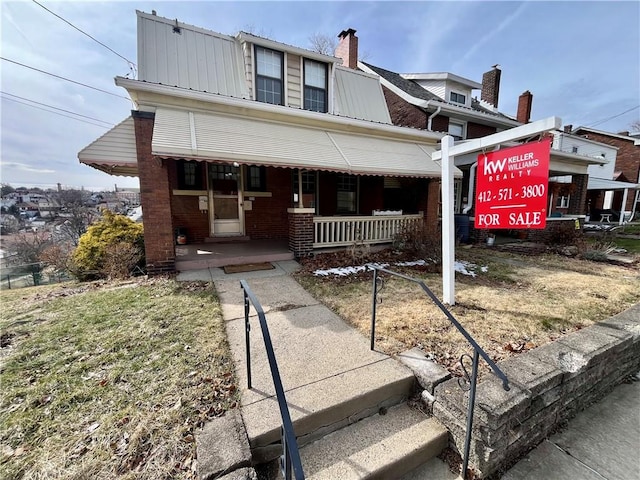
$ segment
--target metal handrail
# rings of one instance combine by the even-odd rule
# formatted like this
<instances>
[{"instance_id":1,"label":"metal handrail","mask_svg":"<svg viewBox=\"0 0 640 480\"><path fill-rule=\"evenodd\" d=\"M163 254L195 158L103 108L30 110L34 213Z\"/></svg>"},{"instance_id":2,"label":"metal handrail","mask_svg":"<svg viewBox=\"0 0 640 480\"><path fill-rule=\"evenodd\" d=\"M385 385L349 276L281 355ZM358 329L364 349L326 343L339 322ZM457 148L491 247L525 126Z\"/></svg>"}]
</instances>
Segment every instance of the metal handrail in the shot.
<instances>
[{"instance_id":1,"label":"metal handrail","mask_svg":"<svg viewBox=\"0 0 640 480\"><path fill-rule=\"evenodd\" d=\"M383 268L378 266L372 265L373 271L373 292L372 309L371 332L371 343L370 348L374 351L375 341L375 327L377 296L382 278L378 276L378 271L383 272L418 284L423 290L453 324L471 345L474 349L474 353L472 361L472 371L470 376L463 362L464 357L469 355L463 355L460 360L466 381L470 384L469 391L469 401L467 417L467 425L463 459L462 478L466 478L467 471L469 460L469 455L475 402L479 357L482 357L490 366L494 374L502 380L503 388L506 392L510 390L507 376L504 373L478 344L475 340L464 328L444 305L426 285L422 280L418 279Z\"/></svg>"},{"instance_id":2,"label":"metal handrail","mask_svg":"<svg viewBox=\"0 0 640 480\"><path fill-rule=\"evenodd\" d=\"M295 480L305 480L297 442L280 375L264 311L262 307L245 280L239 280L243 290L245 325L245 336L247 367L248 388L252 389L251 374L250 337L250 326L249 319L250 303L254 306L259 320L270 368L282 421L281 434L283 449L283 454L280 459L282 472L285 480L291 480L293 473Z\"/></svg>"}]
</instances>

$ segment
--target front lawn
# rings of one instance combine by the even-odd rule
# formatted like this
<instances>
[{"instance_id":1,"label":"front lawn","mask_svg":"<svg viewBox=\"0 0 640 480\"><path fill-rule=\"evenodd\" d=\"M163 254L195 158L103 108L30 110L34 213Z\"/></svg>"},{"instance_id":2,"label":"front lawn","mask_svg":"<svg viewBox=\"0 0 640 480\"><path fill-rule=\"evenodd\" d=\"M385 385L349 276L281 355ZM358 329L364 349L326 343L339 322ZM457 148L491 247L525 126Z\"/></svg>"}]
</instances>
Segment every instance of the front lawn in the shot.
<instances>
[{"instance_id":1,"label":"front lawn","mask_svg":"<svg viewBox=\"0 0 640 480\"><path fill-rule=\"evenodd\" d=\"M114 283L69 284L4 291L0 293L3 311L0 326L2 334L0 423L1 467L4 478L126 479L195 478L196 463L194 433L203 423L233 407L236 400L233 366L226 341L220 308L211 285L204 283L180 284L168 278Z\"/></svg>"},{"instance_id":2,"label":"front lawn","mask_svg":"<svg viewBox=\"0 0 640 480\"><path fill-rule=\"evenodd\" d=\"M458 248L457 259L477 265L468 267L476 276L456 274L456 305L450 310L493 359L497 361L547 343L559 337L620 312L640 301L640 273L636 266L626 267L604 264L549 254L532 256L518 255L482 247ZM465 340L442 313L415 284L393 277L388 277L380 294L381 303L377 305L376 348L392 354L417 346L455 374L460 374L459 359L462 354L471 352ZM372 285L370 272L345 277L313 275L313 271L319 268L344 266L351 260L348 256L327 254L308 261L297 278L313 295L365 334L370 335ZM426 267L391 266L390 268L424 280L438 297L442 298L442 274ZM367 261L381 261L374 254ZM388 252L382 261L389 262ZM488 370L483 361L483 374Z\"/></svg>"}]
</instances>

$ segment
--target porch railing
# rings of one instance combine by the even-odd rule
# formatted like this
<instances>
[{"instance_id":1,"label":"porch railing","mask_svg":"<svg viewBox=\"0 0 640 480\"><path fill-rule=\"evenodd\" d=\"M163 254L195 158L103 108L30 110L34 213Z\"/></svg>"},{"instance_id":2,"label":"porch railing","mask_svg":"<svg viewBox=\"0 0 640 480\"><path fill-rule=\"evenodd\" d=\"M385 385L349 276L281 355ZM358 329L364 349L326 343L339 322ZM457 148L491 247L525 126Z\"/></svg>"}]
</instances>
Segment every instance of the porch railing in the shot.
<instances>
[{"instance_id":1,"label":"porch railing","mask_svg":"<svg viewBox=\"0 0 640 480\"><path fill-rule=\"evenodd\" d=\"M280 464L284 480L305 480L297 442L280 375L264 311L261 305L244 279L239 282L243 290L245 327L245 336L247 371L248 389L252 389L250 344L250 330L249 315L250 307L252 303L257 314L262 333L270 369L275 389L282 422L281 434L283 453L280 459Z\"/></svg>"},{"instance_id":2,"label":"porch railing","mask_svg":"<svg viewBox=\"0 0 640 480\"><path fill-rule=\"evenodd\" d=\"M345 246L353 245L355 243L371 244L388 243L394 240L395 235L406 229L421 226L423 221L423 215L421 213L409 215L352 216L321 217L314 217L314 237L313 248Z\"/></svg>"},{"instance_id":3,"label":"porch railing","mask_svg":"<svg viewBox=\"0 0 640 480\"><path fill-rule=\"evenodd\" d=\"M460 383L461 388L469 391L469 399L466 432L463 455L462 478L467 478L467 470L469 462L469 458L476 392L479 358L482 357L489 365L494 374L502 380L503 388L506 391L510 390L508 378L503 372L458 321L422 280L398 273L381 267L373 266L373 286L372 311L370 347L373 351L375 344L375 329L377 297L384 284L384 278L378 275L378 272L383 272L418 284L473 348L472 367L471 375L464 363L464 358L472 358L465 353L460 359L460 363L465 376L465 380L469 387L464 389Z\"/></svg>"}]
</instances>

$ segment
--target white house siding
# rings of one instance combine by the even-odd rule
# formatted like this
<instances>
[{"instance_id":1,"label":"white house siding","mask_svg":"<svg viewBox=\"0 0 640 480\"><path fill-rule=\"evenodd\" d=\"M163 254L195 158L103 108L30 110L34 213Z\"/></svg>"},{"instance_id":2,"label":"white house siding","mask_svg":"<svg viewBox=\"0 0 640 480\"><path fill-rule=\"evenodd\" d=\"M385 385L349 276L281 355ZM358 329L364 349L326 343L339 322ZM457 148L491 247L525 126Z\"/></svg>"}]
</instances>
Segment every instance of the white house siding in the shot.
<instances>
[{"instance_id":1,"label":"white house siding","mask_svg":"<svg viewBox=\"0 0 640 480\"><path fill-rule=\"evenodd\" d=\"M233 37L226 36L188 25L178 23L179 32L175 32L176 23L163 18L138 12L138 80L242 98L249 98L240 46Z\"/></svg>"},{"instance_id":2,"label":"white house siding","mask_svg":"<svg viewBox=\"0 0 640 480\"><path fill-rule=\"evenodd\" d=\"M416 80L417 83L430 92L436 95L444 100L446 92L445 91L445 82L441 80Z\"/></svg>"},{"instance_id":3,"label":"white house siding","mask_svg":"<svg viewBox=\"0 0 640 480\"><path fill-rule=\"evenodd\" d=\"M572 135L567 135L561 132L556 132L553 139L552 148L564 152L596 158L601 158L602 154L607 161L606 165L589 165L588 170L588 175L595 178L609 179L613 178L617 154L617 149L605 144L604 144Z\"/></svg>"},{"instance_id":4,"label":"white house siding","mask_svg":"<svg viewBox=\"0 0 640 480\"><path fill-rule=\"evenodd\" d=\"M383 123L391 124L389 112L379 80L376 76L341 67L335 67L334 113L338 115Z\"/></svg>"},{"instance_id":5,"label":"white house siding","mask_svg":"<svg viewBox=\"0 0 640 480\"><path fill-rule=\"evenodd\" d=\"M298 108L302 108L301 77L301 57L293 54L287 54L287 84L288 106Z\"/></svg>"}]
</instances>

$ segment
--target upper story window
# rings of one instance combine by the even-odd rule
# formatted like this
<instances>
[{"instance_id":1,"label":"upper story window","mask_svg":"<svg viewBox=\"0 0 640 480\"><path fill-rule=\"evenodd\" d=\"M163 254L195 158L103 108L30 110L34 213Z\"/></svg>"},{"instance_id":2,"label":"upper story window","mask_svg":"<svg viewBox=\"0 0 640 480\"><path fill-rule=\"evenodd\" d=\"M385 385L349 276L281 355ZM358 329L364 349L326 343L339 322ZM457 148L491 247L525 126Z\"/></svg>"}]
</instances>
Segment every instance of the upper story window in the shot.
<instances>
[{"instance_id":1,"label":"upper story window","mask_svg":"<svg viewBox=\"0 0 640 480\"><path fill-rule=\"evenodd\" d=\"M313 60L305 59L304 62L304 109L320 112L327 112L327 65Z\"/></svg>"},{"instance_id":2,"label":"upper story window","mask_svg":"<svg viewBox=\"0 0 640 480\"><path fill-rule=\"evenodd\" d=\"M450 101L457 104L466 105L466 96L462 94L455 92L451 91L450 94Z\"/></svg>"},{"instance_id":3,"label":"upper story window","mask_svg":"<svg viewBox=\"0 0 640 480\"><path fill-rule=\"evenodd\" d=\"M448 131L449 135L453 136L455 140L460 140L464 139L464 124L456 122L450 120L449 123Z\"/></svg>"},{"instance_id":4,"label":"upper story window","mask_svg":"<svg viewBox=\"0 0 640 480\"><path fill-rule=\"evenodd\" d=\"M256 97L257 101L279 105L283 105L284 93L284 86L283 53L265 48L257 46L255 48L256 70Z\"/></svg>"}]
</instances>

